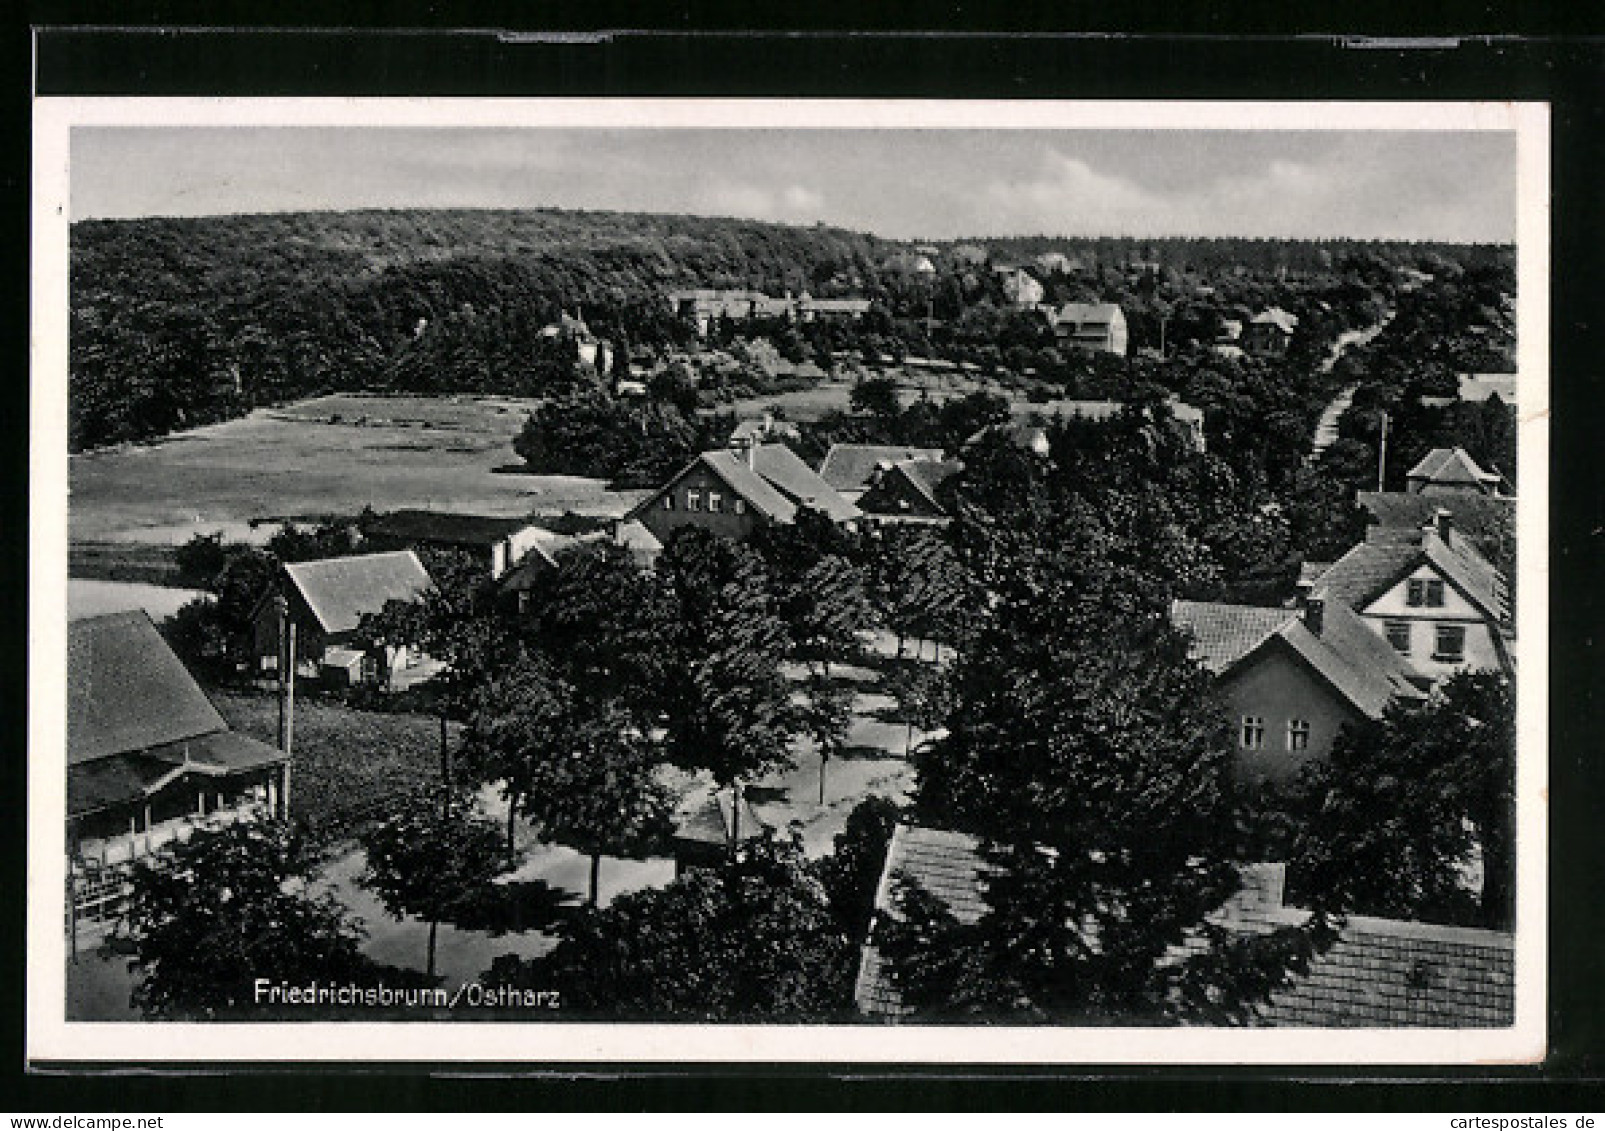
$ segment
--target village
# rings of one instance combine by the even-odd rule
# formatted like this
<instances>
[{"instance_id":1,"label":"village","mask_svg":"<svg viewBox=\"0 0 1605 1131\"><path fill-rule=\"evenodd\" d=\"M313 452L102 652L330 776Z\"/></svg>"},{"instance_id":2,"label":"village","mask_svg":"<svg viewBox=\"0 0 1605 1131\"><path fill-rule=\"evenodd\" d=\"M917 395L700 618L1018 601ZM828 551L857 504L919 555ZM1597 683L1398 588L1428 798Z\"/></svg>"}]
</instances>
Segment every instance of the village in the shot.
<instances>
[{"instance_id":1,"label":"village","mask_svg":"<svg viewBox=\"0 0 1605 1131\"><path fill-rule=\"evenodd\" d=\"M532 337L559 390L540 397L348 390L271 405L182 435L75 455L67 726L69 1013L81 1019L254 1016L242 978L255 957L195 953L236 929L217 892L258 892L291 980L560 990L566 1009L527 1018L899 1021L985 1016L1008 1000L1032 1001L1031 1017L1331 1026L1504 1026L1514 1015L1509 753L1500 747L1514 674L1513 559L1515 373L1421 367L1414 352L1491 269L1371 263L1329 273L1369 285L1342 317L1309 272L1184 272L1163 261L921 244L880 263L893 299L851 271L818 274L828 293L718 286L665 289L644 316L564 302ZM1000 914L1041 915L1080 884L1109 894L1054 929L1096 971L1081 989L1054 968L998 970ZM1261 986L1199 990L1200 955L1272 940L1292 954ZM1376 783L1448 758L1480 760L1453 789L1427 800ZM1508 295L1455 329L1476 343L1508 333ZM1139 872L1167 906L1144 928L1129 913ZM1402 828L1394 845L1365 844L1356 827L1378 817ZM1115 977L1120 934L1150 969ZM939 320L937 297L949 284L967 297ZM1223 837L1228 812L1247 815L1241 838ZM1196 861L1235 860L1234 883ZM1259 304L1219 302L1234 284Z\"/></svg>"}]
</instances>

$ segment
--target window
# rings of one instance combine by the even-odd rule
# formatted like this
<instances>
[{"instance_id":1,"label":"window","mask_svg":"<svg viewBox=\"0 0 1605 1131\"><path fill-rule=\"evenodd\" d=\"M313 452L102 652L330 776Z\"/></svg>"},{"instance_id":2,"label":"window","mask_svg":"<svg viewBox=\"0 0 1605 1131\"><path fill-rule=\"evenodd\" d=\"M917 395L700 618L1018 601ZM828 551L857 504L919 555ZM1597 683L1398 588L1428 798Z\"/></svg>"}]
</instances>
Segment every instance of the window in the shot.
<instances>
[{"instance_id":1,"label":"window","mask_svg":"<svg viewBox=\"0 0 1605 1131\"><path fill-rule=\"evenodd\" d=\"M707 508L710 513L718 513L722 512L722 496L719 492L709 491L707 497Z\"/></svg>"},{"instance_id":2,"label":"window","mask_svg":"<svg viewBox=\"0 0 1605 1131\"><path fill-rule=\"evenodd\" d=\"M1442 580L1430 579L1426 581L1426 605L1430 607L1442 607L1444 603L1444 584Z\"/></svg>"},{"instance_id":3,"label":"window","mask_svg":"<svg viewBox=\"0 0 1605 1131\"><path fill-rule=\"evenodd\" d=\"M691 512L697 512L701 510L701 493L697 490L688 490L686 497L686 509Z\"/></svg>"},{"instance_id":4,"label":"window","mask_svg":"<svg viewBox=\"0 0 1605 1131\"><path fill-rule=\"evenodd\" d=\"M1263 718L1258 716L1243 716L1242 721L1241 743L1244 749L1255 750L1263 748L1265 731Z\"/></svg>"},{"instance_id":5,"label":"window","mask_svg":"<svg viewBox=\"0 0 1605 1131\"><path fill-rule=\"evenodd\" d=\"M674 510L674 497L672 493L666 493L662 498L663 510L670 511Z\"/></svg>"},{"instance_id":6,"label":"window","mask_svg":"<svg viewBox=\"0 0 1605 1131\"><path fill-rule=\"evenodd\" d=\"M1386 621L1385 626L1385 632L1388 643L1401 655L1409 655L1411 647L1411 624L1407 621Z\"/></svg>"},{"instance_id":7,"label":"window","mask_svg":"<svg viewBox=\"0 0 1605 1131\"><path fill-rule=\"evenodd\" d=\"M1438 625L1436 629L1436 639L1433 660L1449 662L1461 662L1465 657L1465 627L1461 625Z\"/></svg>"},{"instance_id":8,"label":"window","mask_svg":"<svg viewBox=\"0 0 1605 1131\"><path fill-rule=\"evenodd\" d=\"M1287 746L1288 751L1303 751L1308 749L1311 730L1311 725L1309 721L1300 719L1290 719L1288 723Z\"/></svg>"},{"instance_id":9,"label":"window","mask_svg":"<svg viewBox=\"0 0 1605 1131\"><path fill-rule=\"evenodd\" d=\"M1425 603L1425 579L1412 578L1408 581L1407 596L1407 604L1412 607L1422 607Z\"/></svg>"},{"instance_id":10,"label":"window","mask_svg":"<svg viewBox=\"0 0 1605 1131\"><path fill-rule=\"evenodd\" d=\"M735 514L742 515L746 514L747 508L745 500L740 498L733 499L733 509Z\"/></svg>"}]
</instances>

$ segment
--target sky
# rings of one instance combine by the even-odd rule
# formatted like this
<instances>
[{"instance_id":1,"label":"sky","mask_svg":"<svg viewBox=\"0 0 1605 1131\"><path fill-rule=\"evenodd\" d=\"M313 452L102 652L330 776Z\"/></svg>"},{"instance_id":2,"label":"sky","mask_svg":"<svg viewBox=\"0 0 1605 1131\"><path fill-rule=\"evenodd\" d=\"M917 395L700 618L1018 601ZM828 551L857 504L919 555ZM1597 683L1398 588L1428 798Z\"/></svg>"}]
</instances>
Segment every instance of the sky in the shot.
<instances>
[{"instance_id":1,"label":"sky","mask_svg":"<svg viewBox=\"0 0 1605 1131\"><path fill-rule=\"evenodd\" d=\"M1048 130L512 128L78 127L71 134L71 210L74 219L372 208L523 207L688 213L806 224L821 222L898 239L1034 235L1317 237L1514 242L1516 227L1515 134L1495 131Z\"/></svg>"}]
</instances>

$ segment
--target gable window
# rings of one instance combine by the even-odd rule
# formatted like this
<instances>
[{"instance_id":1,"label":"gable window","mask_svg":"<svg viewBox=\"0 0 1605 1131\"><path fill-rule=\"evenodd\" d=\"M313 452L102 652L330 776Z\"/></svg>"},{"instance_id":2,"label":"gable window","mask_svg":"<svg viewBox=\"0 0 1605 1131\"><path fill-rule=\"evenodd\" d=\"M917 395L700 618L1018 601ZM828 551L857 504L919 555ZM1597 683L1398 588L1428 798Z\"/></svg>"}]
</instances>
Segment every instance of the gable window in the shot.
<instances>
[{"instance_id":1,"label":"gable window","mask_svg":"<svg viewBox=\"0 0 1605 1131\"><path fill-rule=\"evenodd\" d=\"M722 496L719 492L709 491L707 497L707 508L710 513L720 513L723 509L723 503Z\"/></svg>"},{"instance_id":2,"label":"gable window","mask_svg":"<svg viewBox=\"0 0 1605 1131\"><path fill-rule=\"evenodd\" d=\"M1290 719L1288 723L1287 742L1287 750L1292 751L1303 751L1308 749L1311 731L1311 725L1308 720L1296 719Z\"/></svg>"},{"instance_id":3,"label":"gable window","mask_svg":"<svg viewBox=\"0 0 1605 1131\"><path fill-rule=\"evenodd\" d=\"M702 499L701 492L697 490L688 490L686 497L686 509L691 512L697 512L701 510L701 505Z\"/></svg>"},{"instance_id":4,"label":"gable window","mask_svg":"<svg viewBox=\"0 0 1605 1131\"><path fill-rule=\"evenodd\" d=\"M738 497L733 500L733 510L736 515L744 515L747 510L747 506L745 500Z\"/></svg>"},{"instance_id":5,"label":"gable window","mask_svg":"<svg viewBox=\"0 0 1605 1131\"><path fill-rule=\"evenodd\" d=\"M1411 647L1411 624L1407 621L1386 621L1385 626L1385 632L1388 643L1401 655L1409 655Z\"/></svg>"},{"instance_id":6,"label":"gable window","mask_svg":"<svg viewBox=\"0 0 1605 1131\"><path fill-rule=\"evenodd\" d=\"M1438 625L1436 629L1436 635L1433 659L1446 662L1461 662L1465 657L1465 627L1461 625Z\"/></svg>"},{"instance_id":7,"label":"gable window","mask_svg":"<svg viewBox=\"0 0 1605 1131\"><path fill-rule=\"evenodd\" d=\"M1246 715L1242 717L1241 738L1242 749L1255 750L1262 749L1264 744L1265 728L1263 717Z\"/></svg>"},{"instance_id":8,"label":"gable window","mask_svg":"<svg viewBox=\"0 0 1605 1131\"><path fill-rule=\"evenodd\" d=\"M1445 604L1444 581L1435 579L1427 579L1426 584L1426 606L1431 607L1441 607Z\"/></svg>"},{"instance_id":9,"label":"gable window","mask_svg":"<svg viewBox=\"0 0 1605 1131\"><path fill-rule=\"evenodd\" d=\"M1407 583L1407 605L1414 607L1422 607L1425 603L1425 579L1412 578Z\"/></svg>"}]
</instances>

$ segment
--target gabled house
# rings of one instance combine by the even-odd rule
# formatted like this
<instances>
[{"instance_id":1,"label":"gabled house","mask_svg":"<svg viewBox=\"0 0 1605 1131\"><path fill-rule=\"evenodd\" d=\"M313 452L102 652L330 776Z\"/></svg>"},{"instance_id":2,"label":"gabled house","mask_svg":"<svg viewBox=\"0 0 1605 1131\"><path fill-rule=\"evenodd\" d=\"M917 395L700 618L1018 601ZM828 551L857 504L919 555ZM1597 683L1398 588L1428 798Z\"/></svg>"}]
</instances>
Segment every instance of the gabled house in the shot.
<instances>
[{"instance_id":1,"label":"gabled house","mask_svg":"<svg viewBox=\"0 0 1605 1131\"><path fill-rule=\"evenodd\" d=\"M1050 320L1060 344L1098 352L1108 352L1123 356L1128 352L1129 336L1126 318L1120 305L1108 303L1068 303L1050 313Z\"/></svg>"},{"instance_id":2,"label":"gabled house","mask_svg":"<svg viewBox=\"0 0 1605 1131\"><path fill-rule=\"evenodd\" d=\"M1490 1028L1514 1023L1514 938L1506 932L1355 915L1347 917L1332 944L1312 957L1307 970L1290 972L1287 980L1254 1009L1251 1024L1262 1027L1371 1028ZM854 996L860 1014L892 1024L912 1014L876 944L876 926L900 915L894 899L899 877L911 880L942 901L960 924L973 925L987 913L986 888L995 868L983 858L979 840L966 834L902 824L893 830L877 889L867 941L862 948ZM1233 936L1257 936L1308 922L1311 912L1284 904L1285 865L1263 864L1241 868L1242 889L1207 919ZM1167 957L1178 962L1204 945L1201 933L1174 947Z\"/></svg>"},{"instance_id":3,"label":"gabled house","mask_svg":"<svg viewBox=\"0 0 1605 1131\"><path fill-rule=\"evenodd\" d=\"M637 521L661 544L667 544L676 529L694 525L731 538L746 538L760 523L792 523L801 507L812 507L836 523L853 524L862 516L858 508L839 494L785 445L750 443L731 449L703 452L625 516L626 522Z\"/></svg>"},{"instance_id":4,"label":"gabled house","mask_svg":"<svg viewBox=\"0 0 1605 1131\"><path fill-rule=\"evenodd\" d=\"M376 546L391 549L425 549L466 553L478 561L491 579L499 579L551 533L526 519L413 509L404 509L371 517L363 526L364 537Z\"/></svg>"},{"instance_id":5,"label":"gabled house","mask_svg":"<svg viewBox=\"0 0 1605 1131\"><path fill-rule=\"evenodd\" d=\"M796 425L788 421L778 420L770 413L766 413L761 417L740 420L734 427L728 440L728 446L733 449L762 443L800 440L800 433Z\"/></svg>"},{"instance_id":6,"label":"gabled house","mask_svg":"<svg viewBox=\"0 0 1605 1131\"><path fill-rule=\"evenodd\" d=\"M1487 496L1478 494L1426 495L1403 492L1362 492L1357 492L1356 501L1367 514L1370 522L1381 529L1369 538L1407 537L1438 521L1437 512L1442 509L1449 517L1452 527L1451 537L1466 536L1484 557L1492 560L1502 542L1514 536L1517 500L1509 496Z\"/></svg>"},{"instance_id":7,"label":"gabled house","mask_svg":"<svg viewBox=\"0 0 1605 1131\"><path fill-rule=\"evenodd\" d=\"M942 460L943 449L911 446L839 443L833 444L820 464L819 475L830 486L850 502L857 504L878 469L906 460Z\"/></svg>"},{"instance_id":8,"label":"gabled house","mask_svg":"<svg viewBox=\"0 0 1605 1131\"><path fill-rule=\"evenodd\" d=\"M276 672L287 649L285 624L295 626L296 674L337 686L360 684L391 684L394 674L416 666L423 658L405 645L386 646L376 651L367 650L357 631L364 615L380 613L389 601L413 601L434 588L433 582L416 555L411 550L378 553L284 564L276 590L264 597L253 614L253 648L258 672ZM282 596L285 604L282 619L278 599Z\"/></svg>"},{"instance_id":9,"label":"gabled house","mask_svg":"<svg viewBox=\"0 0 1605 1131\"><path fill-rule=\"evenodd\" d=\"M1439 507L1429 523L1415 530L1376 526L1367 531L1367 539L1332 564L1308 563L1305 580L1357 614L1368 629L1420 673L1436 681L1463 670L1511 670L1514 634L1504 578L1466 536L1455 531L1450 511Z\"/></svg>"},{"instance_id":10,"label":"gabled house","mask_svg":"<svg viewBox=\"0 0 1605 1131\"><path fill-rule=\"evenodd\" d=\"M878 467L858 504L868 521L879 523L919 523L936 524L946 522L950 516L938 497L938 490L944 482L962 470L964 464L955 460L910 459Z\"/></svg>"},{"instance_id":11,"label":"gabled house","mask_svg":"<svg viewBox=\"0 0 1605 1131\"><path fill-rule=\"evenodd\" d=\"M593 334L583 319L563 312L558 321L543 327L538 335L544 340L560 340L572 343L581 362L594 368L599 372L605 372L610 368L613 358L612 345Z\"/></svg>"},{"instance_id":12,"label":"gabled house","mask_svg":"<svg viewBox=\"0 0 1605 1131\"><path fill-rule=\"evenodd\" d=\"M1306 762L1326 756L1343 725L1365 719L1379 719L1392 699L1423 700L1422 677L1392 648L1371 630L1345 605L1318 592L1307 597L1300 609L1284 609L1189 601L1173 602L1171 622L1191 636L1191 656L1214 674L1233 723L1237 773L1248 780L1286 781L1294 778Z\"/></svg>"},{"instance_id":13,"label":"gabled house","mask_svg":"<svg viewBox=\"0 0 1605 1131\"><path fill-rule=\"evenodd\" d=\"M1013 265L1002 265L994 267L1004 298L1013 306L1021 308L1031 308L1042 302L1046 293L1043 285L1024 268Z\"/></svg>"},{"instance_id":14,"label":"gabled house","mask_svg":"<svg viewBox=\"0 0 1605 1131\"><path fill-rule=\"evenodd\" d=\"M1243 331L1240 344L1248 354L1258 357L1280 357L1285 355L1299 322L1298 317L1279 308L1271 308L1255 316Z\"/></svg>"},{"instance_id":15,"label":"gabled house","mask_svg":"<svg viewBox=\"0 0 1605 1131\"><path fill-rule=\"evenodd\" d=\"M1501 474L1483 470L1462 447L1433 449L1406 473L1406 493L1424 495L1496 495L1503 480Z\"/></svg>"},{"instance_id":16,"label":"gabled house","mask_svg":"<svg viewBox=\"0 0 1605 1131\"><path fill-rule=\"evenodd\" d=\"M1484 403L1491 399L1495 399L1512 408L1516 407L1518 375L1514 373L1460 373L1457 380L1458 400L1467 403Z\"/></svg>"},{"instance_id":17,"label":"gabled house","mask_svg":"<svg viewBox=\"0 0 1605 1131\"><path fill-rule=\"evenodd\" d=\"M107 922L119 915L126 893L123 866L200 827L287 813L291 761L285 752L232 731L143 610L73 620L68 624L67 679L66 836L73 917L78 924Z\"/></svg>"}]
</instances>

